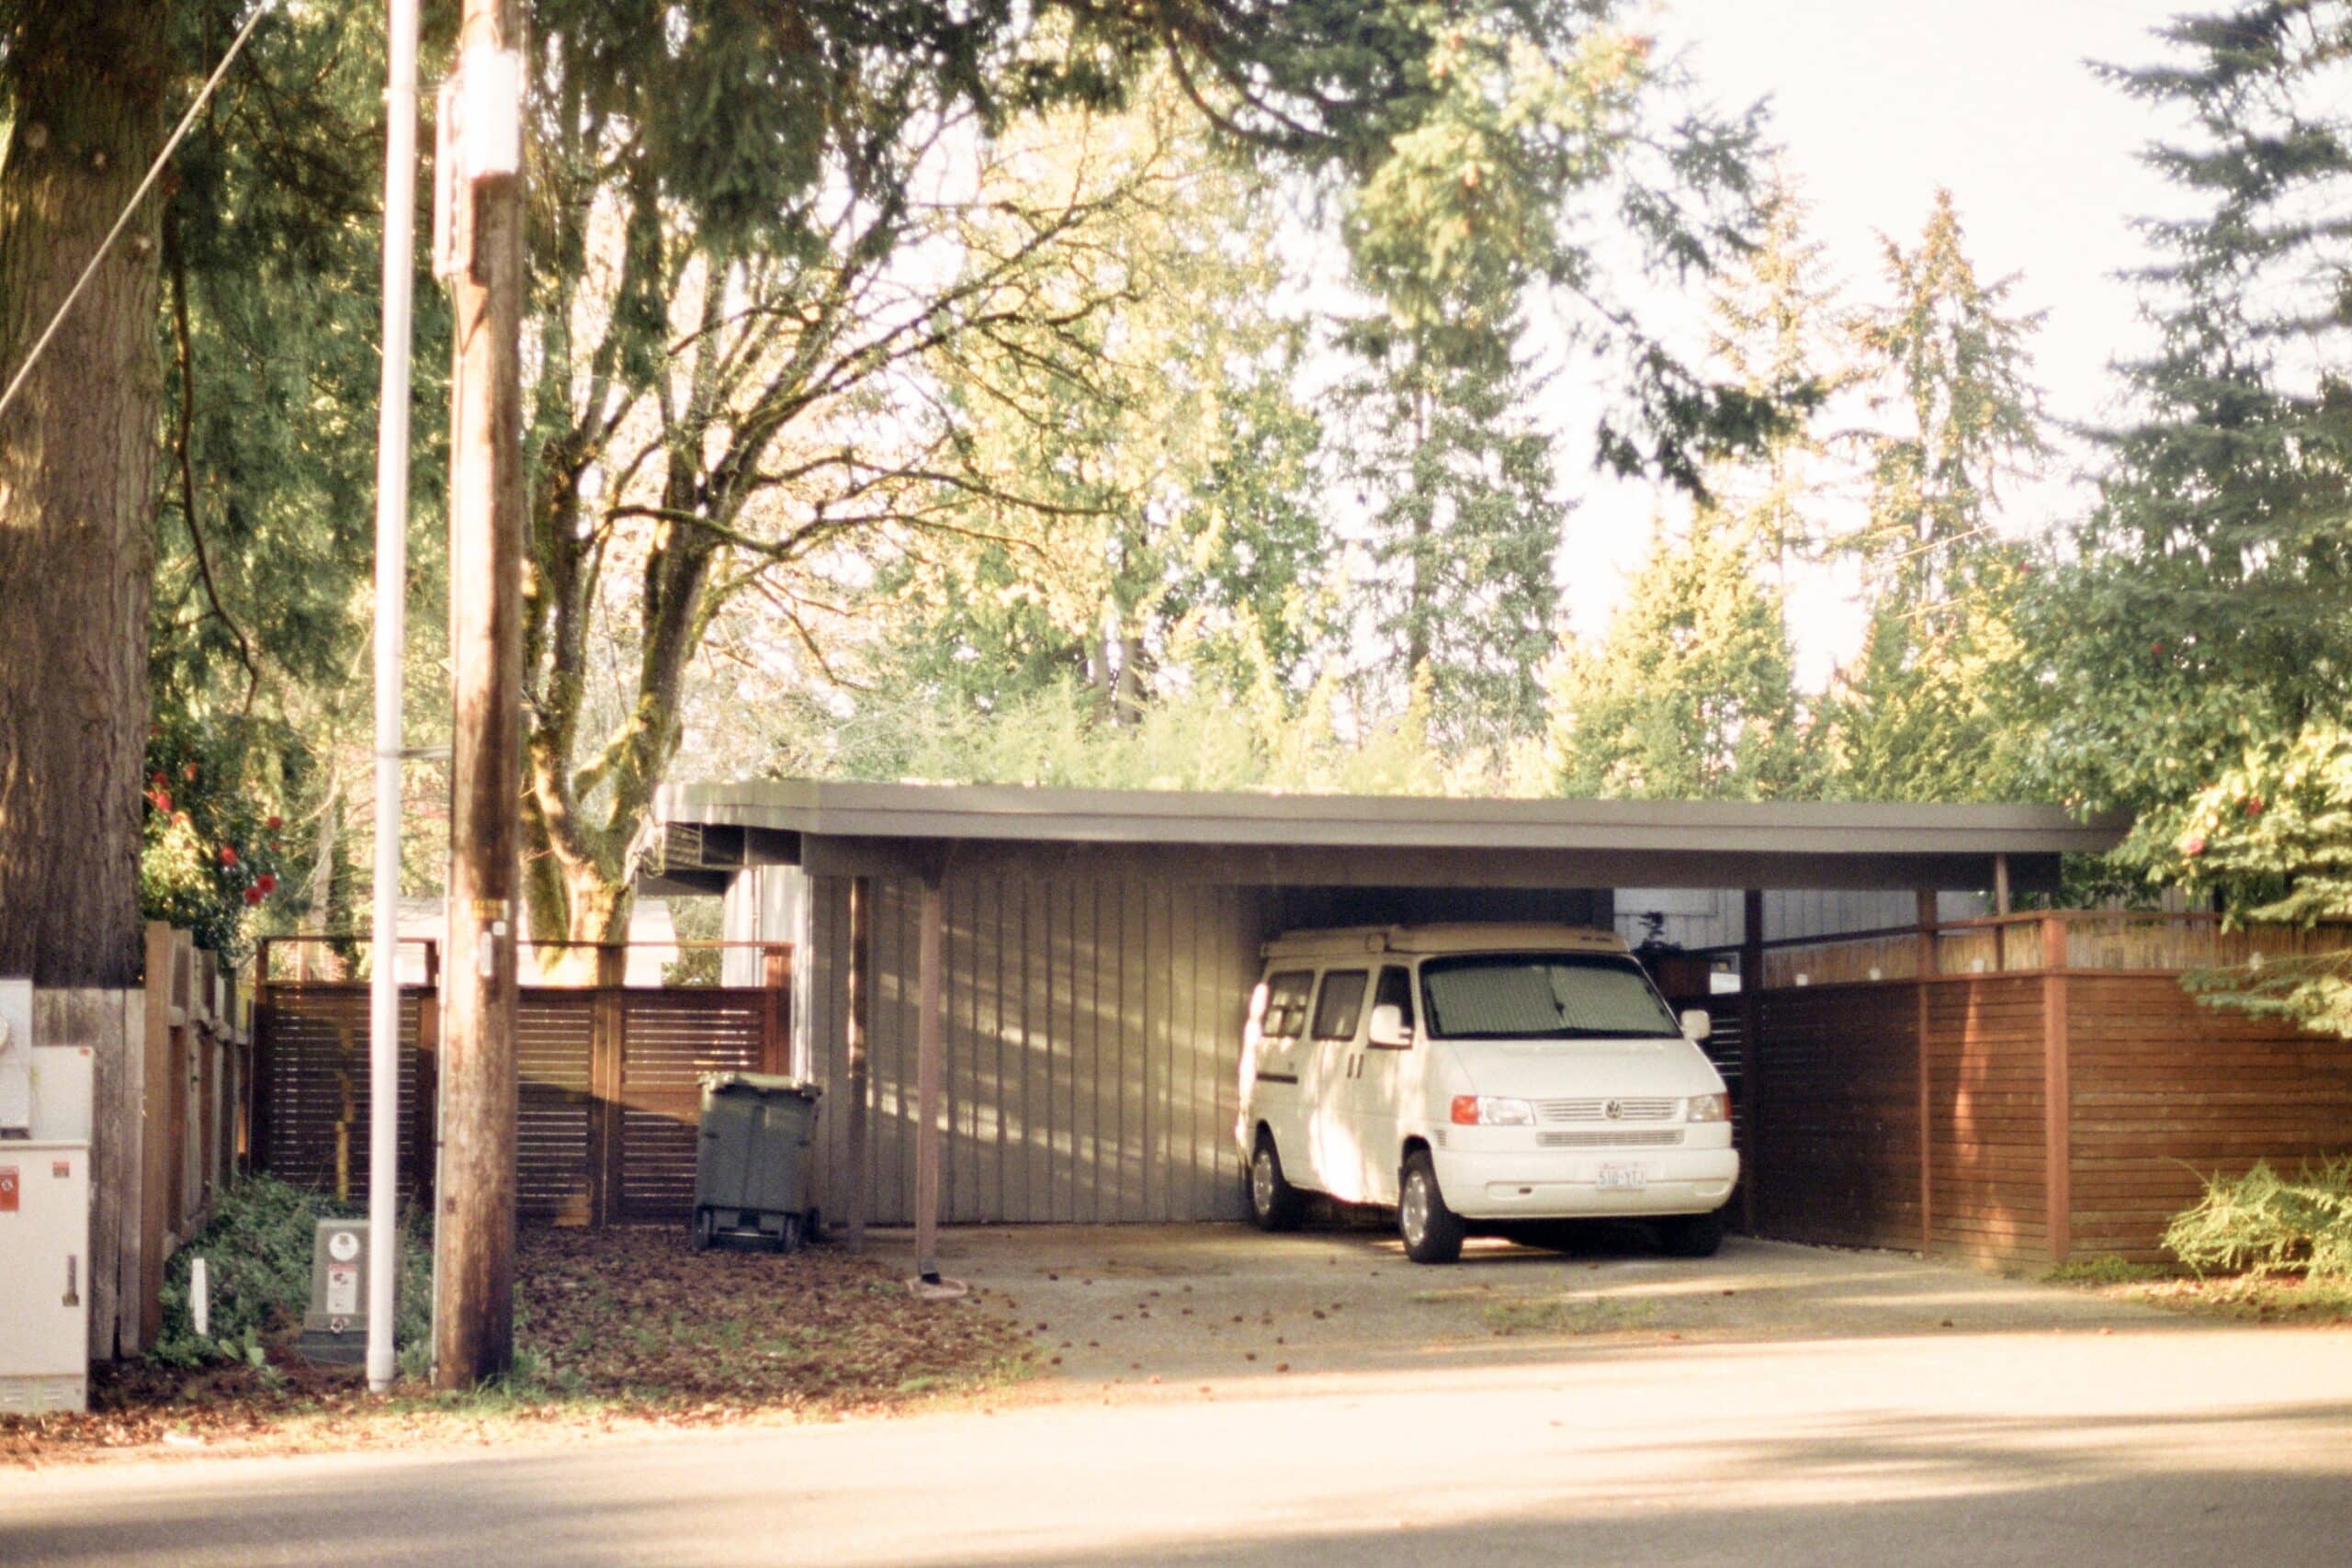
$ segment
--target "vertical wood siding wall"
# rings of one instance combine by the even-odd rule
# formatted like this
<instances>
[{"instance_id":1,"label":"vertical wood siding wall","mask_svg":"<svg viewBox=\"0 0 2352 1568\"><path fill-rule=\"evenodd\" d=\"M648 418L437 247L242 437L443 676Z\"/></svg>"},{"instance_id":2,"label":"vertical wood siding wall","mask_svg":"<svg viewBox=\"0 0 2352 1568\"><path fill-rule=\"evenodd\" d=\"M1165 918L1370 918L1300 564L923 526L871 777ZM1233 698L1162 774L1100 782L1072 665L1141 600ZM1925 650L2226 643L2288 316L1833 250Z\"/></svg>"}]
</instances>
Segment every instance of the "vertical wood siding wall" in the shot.
<instances>
[{"instance_id":1,"label":"vertical wood siding wall","mask_svg":"<svg viewBox=\"0 0 2352 1568\"><path fill-rule=\"evenodd\" d=\"M1984 1261L2038 1260L2051 1257L2046 1206L2046 1148L2043 976L1951 976L1928 982L1931 1249ZM2178 996L2177 986L2166 976L2157 982ZM1898 1246L1917 1247L1917 1234ZM1899 988L1916 992L1916 981Z\"/></svg>"},{"instance_id":2,"label":"vertical wood siding wall","mask_svg":"<svg viewBox=\"0 0 2352 1568\"><path fill-rule=\"evenodd\" d=\"M1251 888L951 874L945 883L945 1091L947 1124L941 1179L943 1216L948 1223L1155 1221L1235 1218L1242 1213L1234 1139L1238 1045L1270 909L1268 896ZM910 880L874 879L868 1213L876 1224L912 1223L918 886ZM820 1118L824 1202L837 1212L848 1179L845 1105L847 878L811 879L810 942L796 979L808 1015L809 1069L829 1092Z\"/></svg>"}]
</instances>

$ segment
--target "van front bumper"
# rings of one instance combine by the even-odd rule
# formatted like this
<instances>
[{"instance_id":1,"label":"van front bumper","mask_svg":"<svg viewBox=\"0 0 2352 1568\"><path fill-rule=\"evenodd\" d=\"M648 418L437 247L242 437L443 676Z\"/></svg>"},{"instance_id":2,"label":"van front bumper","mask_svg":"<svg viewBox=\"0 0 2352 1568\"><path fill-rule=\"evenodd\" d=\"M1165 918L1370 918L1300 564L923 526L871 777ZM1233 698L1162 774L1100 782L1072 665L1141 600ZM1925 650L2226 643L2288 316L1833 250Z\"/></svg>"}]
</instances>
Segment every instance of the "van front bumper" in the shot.
<instances>
[{"instance_id":1,"label":"van front bumper","mask_svg":"<svg viewBox=\"0 0 2352 1568\"><path fill-rule=\"evenodd\" d=\"M1713 1212L1728 1200L1739 1175L1739 1154L1727 1148L1631 1149L1568 1155L1553 1151L1430 1151L1446 1206L1466 1219L1487 1220L1690 1214Z\"/></svg>"}]
</instances>

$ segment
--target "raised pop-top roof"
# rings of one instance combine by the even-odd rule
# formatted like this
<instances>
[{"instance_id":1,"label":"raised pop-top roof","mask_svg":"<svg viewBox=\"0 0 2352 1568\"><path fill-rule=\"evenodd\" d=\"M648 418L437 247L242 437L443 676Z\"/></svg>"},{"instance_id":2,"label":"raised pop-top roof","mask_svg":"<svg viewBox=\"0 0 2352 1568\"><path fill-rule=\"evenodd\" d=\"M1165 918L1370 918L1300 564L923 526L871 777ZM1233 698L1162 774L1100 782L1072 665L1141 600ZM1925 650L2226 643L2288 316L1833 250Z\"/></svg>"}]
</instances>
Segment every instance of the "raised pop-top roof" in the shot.
<instances>
[{"instance_id":1,"label":"raised pop-top roof","mask_svg":"<svg viewBox=\"0 0 2352 1568\"><path fill-rule=\"evenodd\" d=\"M1284 932L1262 944L1262 954L1270 961L1379 954L1407 956L1490 952L1562 952L1626 953L1628 946L1616 932L1554 923L1461 921L1414 925L1366 926L1300 930Z\"/></svg>"},{"instance_id":2,"label":"raised pop-top roof","mask_svg":"<svg viewBox=\"0 0 2352 1568\"><path fill-rule=\"evenodd\" d=\"M1075 789L788 780L669 786L655 807L663 832L652 872L685 886L758 863L800 863L815 874L915 874L989 865L1047 874L1116 863L1171 879L1235 885L1978 888L1991 886L1995 856L2007 857L2017 886L2053 883L2061 854L2102 852L2119 842L2129 822L2117 817L2085 821L2054 806L1456 798Z\"/></svg>"}]
</instances>

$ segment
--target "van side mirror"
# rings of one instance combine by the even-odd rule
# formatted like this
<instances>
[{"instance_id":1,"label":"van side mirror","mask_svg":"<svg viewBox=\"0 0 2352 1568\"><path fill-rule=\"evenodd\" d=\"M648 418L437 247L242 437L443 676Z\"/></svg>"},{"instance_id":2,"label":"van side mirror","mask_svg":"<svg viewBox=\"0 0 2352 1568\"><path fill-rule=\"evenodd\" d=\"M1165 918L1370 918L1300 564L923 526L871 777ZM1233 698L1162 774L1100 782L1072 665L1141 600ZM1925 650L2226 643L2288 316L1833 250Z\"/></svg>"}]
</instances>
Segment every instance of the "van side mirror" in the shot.
<instances>
[{"instance_id":1,"label":"van side mirror","mask_svg":"<svg viewBox=\"0 0 2352 1568\"><path fill-rule=\"evenodd\" d=\"M1394 1049L1410 1048L1414 1041L1414 1032L1404 1021L1402 1008L1392 1003L1375 1006L1371 1014L1368 1028L1368 1043L1376 1047Z\"/></svg>"},{"instance_id":2,"label":"van side mirror","mask_svg":"<svg viewBox=\"0 0 2352 1568\"><path fill-rule=\"evenodd\" d=\"M1712 1016L1706 1010L1694 1009L1683 1011L1679 1019L1683 1038L1695 1044L1703 1044L1712 1034Z\"/></svg>"}]
</instances>

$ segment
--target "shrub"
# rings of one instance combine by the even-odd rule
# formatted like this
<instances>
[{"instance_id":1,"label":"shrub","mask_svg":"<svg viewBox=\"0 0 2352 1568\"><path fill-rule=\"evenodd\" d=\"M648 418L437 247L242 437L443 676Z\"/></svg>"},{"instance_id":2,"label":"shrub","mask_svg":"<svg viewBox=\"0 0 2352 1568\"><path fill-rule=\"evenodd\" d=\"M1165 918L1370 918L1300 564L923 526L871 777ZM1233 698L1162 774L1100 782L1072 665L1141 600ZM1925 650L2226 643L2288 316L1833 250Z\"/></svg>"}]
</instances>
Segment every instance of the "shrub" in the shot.
<instances>
[{"instance_id":1,"label":"shrub","mask_svg":"<svg viewBox=\"0 0 2352 1568\"><path fill-rule=\"evenodd\" d=\"M2293 1180L2282 1178L2263 1161L2239 1179L2208 1178L2200 1201L2173 1218L2163 1243L2196 1272L2237 1271L2257 1276L2300 1268L2313 1279L2352 1280L2352 1156L2304 1166Z\"/></svg>"},{"instance_id":2,"label":"shrub","mask_svg":"<svg viewBox=\"0 0 2352 1568\"><path fill-rule=\"evenodd\" d=\"M336 1204L316 1191L264 1176L240 1178L220 1191L210 1224L172 1256L162 1290L163 1330L148 1359L176 1367L231 1360L264 1365L269 1341L299 1325L311 1297L313 1239L318 1220L358 1213L356 1206ZM396 1344L422 1344L430 1337L430 1249L413 1222L403 1217L401 1242L402 1289L395 1319ZM194 1327L189 1286L191 1262L198 1255L207 1258L210 1283L209 1335L198 1336Z\"/></svg>"}]
</instances>

